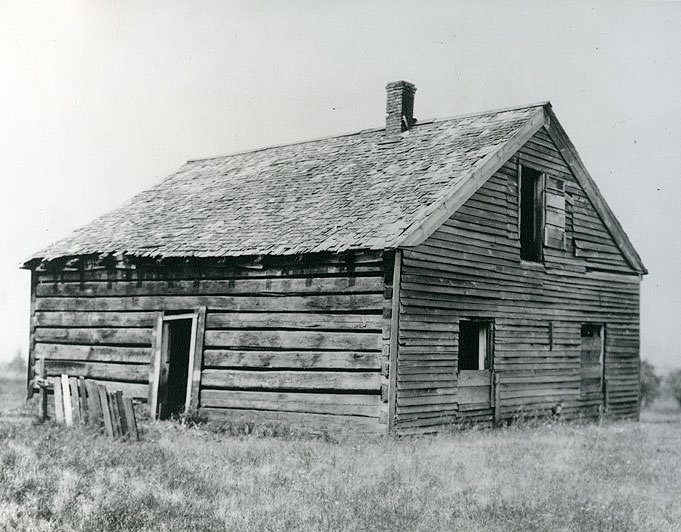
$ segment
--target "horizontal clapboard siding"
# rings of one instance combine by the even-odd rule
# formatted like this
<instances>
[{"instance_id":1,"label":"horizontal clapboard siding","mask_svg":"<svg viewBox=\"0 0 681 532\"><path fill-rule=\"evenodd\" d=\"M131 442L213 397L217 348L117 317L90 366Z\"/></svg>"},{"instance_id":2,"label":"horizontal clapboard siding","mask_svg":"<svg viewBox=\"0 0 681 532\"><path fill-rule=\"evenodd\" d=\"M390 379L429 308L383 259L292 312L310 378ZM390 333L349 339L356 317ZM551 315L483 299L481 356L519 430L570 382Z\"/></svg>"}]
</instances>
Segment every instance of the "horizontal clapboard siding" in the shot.
<instances>
[{"instance_id":1,"label":"horizontal clapboard siding","mask_svg":"<svg viewBox=\"0 0 681 532\"><path fill-rule=\"evenodd\" d=\"M559 402L566 417L597 414L599 400L580 395L580 329L582 323L605 323L606 406L612 416L636 416L638 412L639 340L639 282L547 134L542 129L421 246L404 250L401 278L396 423L397 431L406 433L436 430L438 426L455 421L492 422L493 414L484 387L458 382L458 323L461 318L494 318L495 355L494 368L501 380L499 392L501 417L550 412ZM521 264L519 257L517 167L520 161L566 183L565 245L544 247L544 264ZM422 378L412 380L415 373Z\"/></svg>"},{"instance_id":2,"label":"horizontal clapboard siding","mask_svg":"<svg viewBox=\"0 0 681 532\"><path fill-rule=\"evenodd\" d=\"M232 265L202 263L194 268L181 264L165 267L143 266L128 270L91 267L80 271L38 272L34 290L34 302L31 320L34 358L45 360L48 376L63 373L86 376L121 388L139 398L147 399L154 330L158 311L190 311L201 305L207 306L199 404L210 418L221 420L294 422L318 428L350 427L355 423L361 432L386 432L385 419L379 423L383 401L381 394L383 343L388 332L383 314L385 291L383 256L379 253L356 253L351 259L328 256L282 259L266 266L255 262Z\"/></svg>"}]
</instances>

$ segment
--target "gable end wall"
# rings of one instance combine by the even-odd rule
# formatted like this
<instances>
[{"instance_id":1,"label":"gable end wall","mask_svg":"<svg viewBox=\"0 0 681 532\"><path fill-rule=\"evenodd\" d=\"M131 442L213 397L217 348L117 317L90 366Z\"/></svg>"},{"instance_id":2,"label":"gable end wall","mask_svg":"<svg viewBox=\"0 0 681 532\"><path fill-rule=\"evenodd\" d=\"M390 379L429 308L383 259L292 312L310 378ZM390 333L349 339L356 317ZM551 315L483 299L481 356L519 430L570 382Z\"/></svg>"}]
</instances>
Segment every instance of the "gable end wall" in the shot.
<instances>
[{"instance_id":1,"label":"gable end wall","mask_svg":"<svg viewBox=\"0 0 681 532\"><path fill-rule=\"evenodd\" d=\"M435 430L444 424L466 420L490 423L493 419L493 408L461 404L458 383L458 326L460 318L490 318L494 320L495 349L494 370L500 380L498 393L500 417L504 420L520 414L549 413L559 404L564 417L598 414L601 398L580 394L581 323L601 323L605 325L605 378L607 413L612 416L637 417L639 408L639 278L618 250L606 228L543 128L423 244L403 251L400 297L399 339L395 428L402 433ZM566 183L566 249L544 247L544 264L521 263L519 257L517 172L519 161ZM588 253L575 252L575 240L588 249Z\"/></svg>"}]
</instances>

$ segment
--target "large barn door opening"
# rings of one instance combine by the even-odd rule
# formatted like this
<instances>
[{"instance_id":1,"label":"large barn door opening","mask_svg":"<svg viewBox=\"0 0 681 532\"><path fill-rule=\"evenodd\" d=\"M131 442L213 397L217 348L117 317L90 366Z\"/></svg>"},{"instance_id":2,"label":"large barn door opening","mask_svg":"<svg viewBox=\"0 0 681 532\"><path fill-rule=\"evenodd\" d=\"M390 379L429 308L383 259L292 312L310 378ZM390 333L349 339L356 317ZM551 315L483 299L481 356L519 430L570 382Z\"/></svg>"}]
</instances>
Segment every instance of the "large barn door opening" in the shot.
<instances>
[{"instance_id":1,"label":"large barn door opening","mask_svg":"<svg viewBox=\"0 0 681 532\"><path fill-rule=\"evenodd\" d=\"M198 406L198 390L200 383L202 344L202 330L205 317L205 307L196 312L166 315L160 314L156 325L156 340L150 387L151 414L160 419L168 419Z\"/></svg>"},{"instance_id":2,"label":"large barn door opening","mask_svg":"<svg viewBox=\"0 0 681 532\"><path fill-rule=\"evenodd\" d=\"M460 320L459 325L459 337L458 382L457 397L460 411L464 416L466 411L477 411L491 409L493 400L492 378L493 360L493 324L491 320Z\"/></svg>"}]
</instances>

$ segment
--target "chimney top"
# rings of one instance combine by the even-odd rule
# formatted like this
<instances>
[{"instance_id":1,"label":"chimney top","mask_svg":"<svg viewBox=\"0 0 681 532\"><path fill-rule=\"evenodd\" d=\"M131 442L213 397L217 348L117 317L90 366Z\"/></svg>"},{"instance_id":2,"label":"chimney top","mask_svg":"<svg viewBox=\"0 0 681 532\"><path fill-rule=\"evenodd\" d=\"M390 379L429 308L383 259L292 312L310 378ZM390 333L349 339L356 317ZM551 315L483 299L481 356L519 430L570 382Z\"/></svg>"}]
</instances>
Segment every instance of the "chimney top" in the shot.
<instances>
[{"instance_id":1,"label":"chimney top","mask_svg":"<svg viewBox=\"0 0 681 532\"><path fill-rule=\"evenodd\" d=\"M414 98L416 88L414 84L406 81L396 81L386 84L387 99L386 106L386 136L394 138L399 136L402 132L406 131L412 127L416 121L413 116Z\"/></svg>"}]
</instances>

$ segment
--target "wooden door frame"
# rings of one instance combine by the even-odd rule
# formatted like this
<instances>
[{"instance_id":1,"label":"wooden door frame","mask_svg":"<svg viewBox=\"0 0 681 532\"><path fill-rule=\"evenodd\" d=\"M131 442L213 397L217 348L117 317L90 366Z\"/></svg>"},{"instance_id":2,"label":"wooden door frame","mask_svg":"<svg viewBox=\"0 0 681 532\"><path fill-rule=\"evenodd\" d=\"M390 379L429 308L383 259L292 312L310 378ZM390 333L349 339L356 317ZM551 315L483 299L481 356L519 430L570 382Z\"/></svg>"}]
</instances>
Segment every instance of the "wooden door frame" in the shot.
<instances>
[{"instance_id":1,"label":"wooden door frame","mask_svg":"<svg viewBox=\"0 0 681 532\"><path fill-rule=\"evenodd\" d=\"M164 335L165 324L171 321L182 319L192 319L188 365L185 404L185 412L197 410L199 406L199 398L203 352L206 306L200 306L192 311L179 314L166 314L163 310L156 313L151 360L148 401L150 406L150 413L153 419L158 418L158 397L160 382L160 375L162 360L167 348Z\"/></svg>"}]
</instances>

